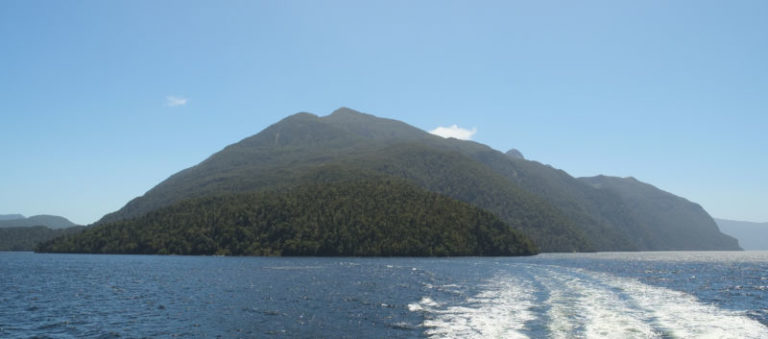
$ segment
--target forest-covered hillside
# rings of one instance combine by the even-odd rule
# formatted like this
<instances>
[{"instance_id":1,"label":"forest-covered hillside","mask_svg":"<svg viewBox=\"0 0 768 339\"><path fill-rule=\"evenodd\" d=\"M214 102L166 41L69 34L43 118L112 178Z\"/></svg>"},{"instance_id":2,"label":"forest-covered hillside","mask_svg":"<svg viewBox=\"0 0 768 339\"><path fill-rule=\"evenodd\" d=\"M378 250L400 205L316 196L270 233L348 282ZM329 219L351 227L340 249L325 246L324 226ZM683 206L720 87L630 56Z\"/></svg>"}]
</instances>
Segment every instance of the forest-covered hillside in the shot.
<instances>
[{"instance_id":1,"label":"forest-covered hillside","mask_svg":"<svg viewBox=\"0 0 768 339\"><path fill-rule=\"evenodd\" d=\"M331 183L315 183L284 190L256 193L231 194L183 201L136 218L93 226L80 234L62 237L41 245L37 251L46 252L239 255L285 255L360 256L459 256L476 255L491 256L530 255L538 251L533 242L490 213L466 203L420 189L399 180L378 179Z\"/></svg>"}]
</instances>

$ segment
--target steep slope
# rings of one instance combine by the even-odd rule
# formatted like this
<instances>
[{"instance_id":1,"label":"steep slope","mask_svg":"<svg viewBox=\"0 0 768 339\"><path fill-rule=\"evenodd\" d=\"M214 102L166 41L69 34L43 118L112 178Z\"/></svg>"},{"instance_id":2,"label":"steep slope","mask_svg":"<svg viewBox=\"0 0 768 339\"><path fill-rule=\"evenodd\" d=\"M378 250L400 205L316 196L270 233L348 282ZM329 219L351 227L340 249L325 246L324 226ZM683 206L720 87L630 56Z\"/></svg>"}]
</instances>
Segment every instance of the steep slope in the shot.
<instances>
[{"instance_id":1,"label":"steep slope","mask_svg":"<svg viewBox=\"0 0 768 339\"><path fill-rule=\"evenodd\" d=\"M220 193L254 191L288 183L287 178L306 167L324 163L337 158L358 152L365 152L373 147L373 143L341 129L327 124L314 115L307 113L299 113L286 118L255 135L228 146L197 165L178 172L156 186L142 196L134 199L121 209L102 218L99 223L114 221L139 216L158 208L186 199Z\"/></svg>"},{"instance_id":2,"label":"steep slope","mask_svg":"<svg viewBox=\"0 0 768 339\"><path fill-rule=\"evenodd\" d=\"M528 255L536 253L536 249L528 239L505 224L492 214L471 205L417 188L400 180L381 179L373 180L307 184L285 191L228 195L189 200L152 212L140 218L92 227L83 233L42 244L38 250L45 252L129 253L256 255L391 256Z\"/></svg>"},{"instance_id":3,"label":"steep slope","mask_svg":"<svg viewBox=\"0 0 768 339\"><path fill-rule=\"evenodd\" d=\"M5 220L0 220L0 228L13 227L21 227L44 226L53 229L57 229L71 227L76 225L64 217L51 215L38 215L26 218L20 215L22 218L17 218Z\"/></svg>"},{"instance_id":4,"label":"steep slope","mask_svg":"<svg viewBox=\"0 0 768 339\"><path fill-rule=\"evenodd\" d=\"M768 250L768 223L759 223L721 219L715 219L715 221L720 228L721 232L737 239L741 247L745 250Z\"/></svg>"},{"instance_id":5,"label":"steep slope","mask_svg":"<svg viewBox=\"0 0 768 339\"><path fill-rule=\"evenodd\" d=\"M632 178L621 178L604 176L589 177L579 179L600 190L604 190L618 195L625 206L632 206L626 209L633 222L633 227L625 227L624 231L643 249L652 250L740 250L736 239L721 233L714 221L702 207L689 201Z\"/></svg>"}]
</instances>

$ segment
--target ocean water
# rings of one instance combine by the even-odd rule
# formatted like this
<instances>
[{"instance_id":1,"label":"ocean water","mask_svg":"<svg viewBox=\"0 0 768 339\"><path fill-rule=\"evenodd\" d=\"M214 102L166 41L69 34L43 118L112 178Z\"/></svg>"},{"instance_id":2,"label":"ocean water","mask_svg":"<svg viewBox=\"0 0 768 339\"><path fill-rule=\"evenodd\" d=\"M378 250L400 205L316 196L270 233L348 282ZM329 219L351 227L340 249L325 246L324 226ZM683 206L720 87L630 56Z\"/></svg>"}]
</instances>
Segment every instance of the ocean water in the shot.
<instances>
[{"instance_id":1,"label":"ocean water","mask_svg":"<svg viewBox=\"0 0 768 339\"><path fill-rule=\"evenodd\" d=\"M266 337L347 338L455 338L768 338L768 252L661 252L569 254L546 254L523 258L291 258L77 255L0 252L0 338L143 337L261 338Z\"/></svg>"}]
</instances>

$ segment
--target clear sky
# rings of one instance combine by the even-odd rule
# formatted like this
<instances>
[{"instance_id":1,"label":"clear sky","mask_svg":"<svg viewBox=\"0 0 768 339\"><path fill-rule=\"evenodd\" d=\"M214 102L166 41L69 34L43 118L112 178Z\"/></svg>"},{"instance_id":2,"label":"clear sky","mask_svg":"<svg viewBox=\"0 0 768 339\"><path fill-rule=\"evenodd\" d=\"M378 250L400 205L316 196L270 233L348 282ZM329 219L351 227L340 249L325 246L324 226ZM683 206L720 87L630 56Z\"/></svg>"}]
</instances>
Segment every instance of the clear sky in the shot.
<instances>
[{"instance_id":1,"label":"clear sky","mask_svg":"<svg viewBox=\"0 0 768 339\"><path fill-rule=\"evenodd\" d=\"M561 168L575 176L610 175L634 177L701 204L715 217L761 222L768 221L768 1L350 1L3 1L0 9L0 214L58 214L85 225L118 208L174 173L197 163L225 146L256 133L287 115L302 111L325 115L342 106L406 122L425 130L452 126L475 131L471 138L502 151L517 147L526 157Z\"/></svg>"}]
</instances>

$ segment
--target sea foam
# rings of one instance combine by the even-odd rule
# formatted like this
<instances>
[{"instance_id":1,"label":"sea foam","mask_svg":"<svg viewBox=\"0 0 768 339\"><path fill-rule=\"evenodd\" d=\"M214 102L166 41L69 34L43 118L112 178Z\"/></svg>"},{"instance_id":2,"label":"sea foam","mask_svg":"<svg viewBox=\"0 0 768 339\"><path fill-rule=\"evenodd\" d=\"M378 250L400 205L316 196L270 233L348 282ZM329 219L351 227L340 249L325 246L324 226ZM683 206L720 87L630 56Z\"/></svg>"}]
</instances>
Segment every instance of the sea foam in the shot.
<instances>
[{"instance_id":1,"label":"sea foam","mask_svg":"<svg viewBox=\"0 0 768 339\"><path fill-rule=\"evenodd\" d=\"M545 265L515 264L509 273L502 273L488 280L479 293L458 303L444 304L427 296L409 306L409 310L424 312L426 317L422 324L428 336L438 338L524 338L533 337L568 338L768 338L768 328L743 314L702 303L693 296L682 292L646 284L636 280L588 270ZM547 324L543 329L531 325L542 322ZM536 295L545 296L544 301L536 300Z\"/></svg>"}]
</instances>

